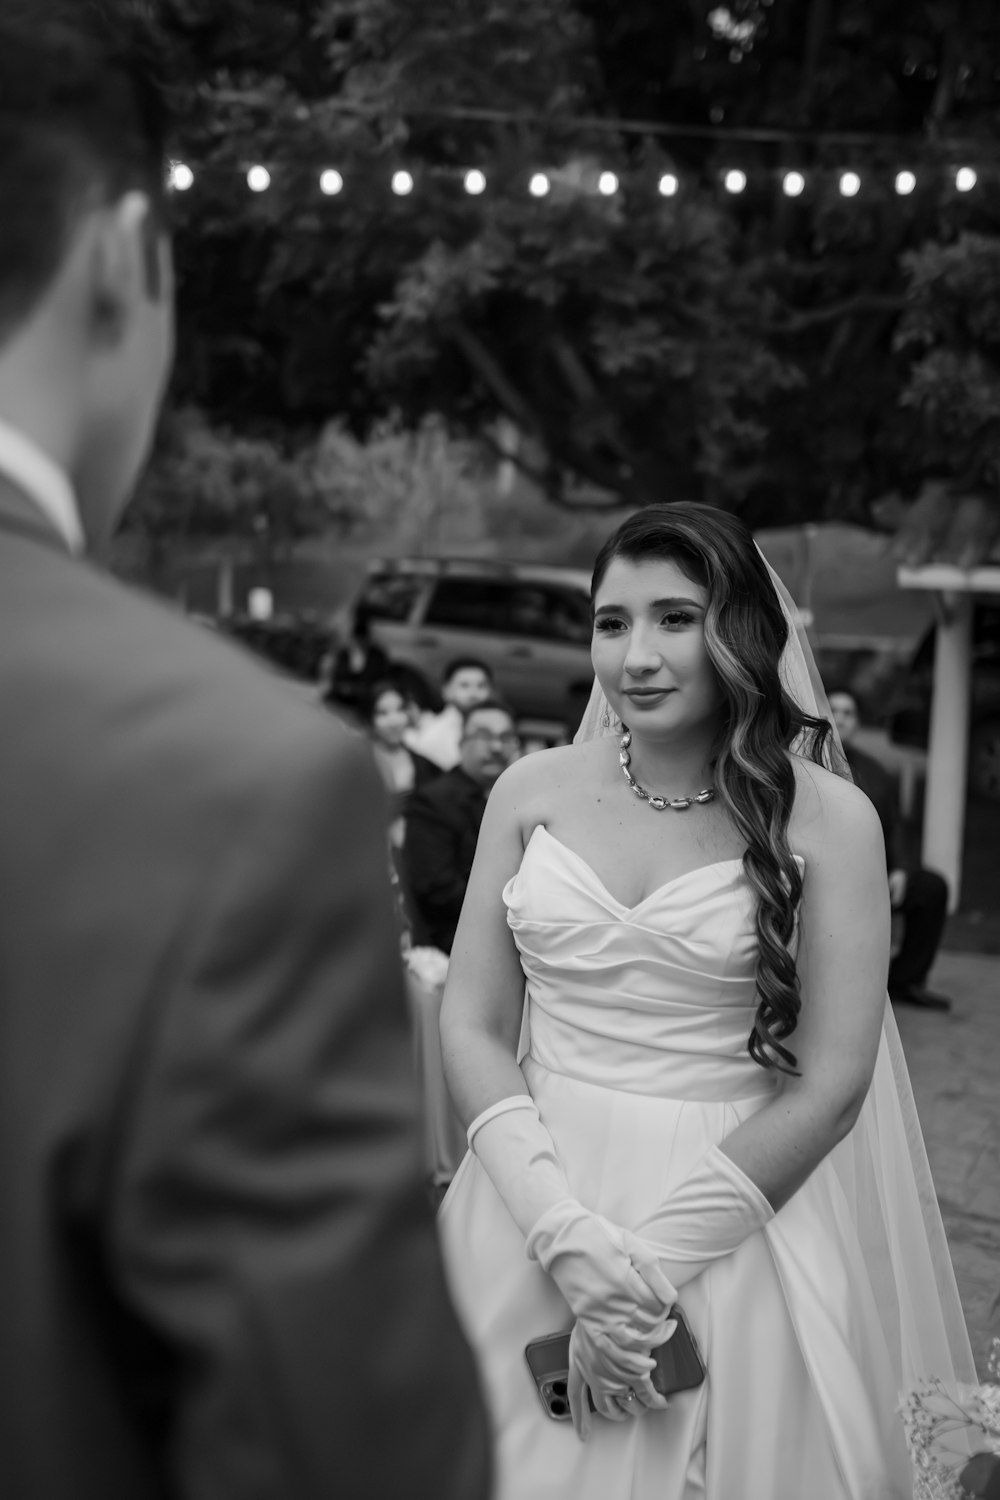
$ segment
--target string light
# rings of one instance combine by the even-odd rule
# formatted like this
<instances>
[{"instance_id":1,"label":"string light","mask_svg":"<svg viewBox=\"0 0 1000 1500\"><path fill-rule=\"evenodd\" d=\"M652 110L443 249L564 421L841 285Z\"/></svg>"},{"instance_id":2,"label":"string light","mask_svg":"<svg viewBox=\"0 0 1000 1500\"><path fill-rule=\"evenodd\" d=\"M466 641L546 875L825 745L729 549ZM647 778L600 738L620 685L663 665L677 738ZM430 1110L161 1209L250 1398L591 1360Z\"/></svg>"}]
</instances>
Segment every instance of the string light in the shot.
<instances>
[{"instance_id":1,"label":"string light","mask_svg":"<svg viewBox=\"0 0 1000 1500\"><path fill-rule=\"evenodd\" d=\"M194 185L194 174L191 168L185 163L181 161L175 161L170 165L169 181L171 188L179 192L186 192Z\"/></svg>"},{"instance_id":2,"label":"string light","mask_svg":"<svg viewBox=\"0 0 1000 1500\"><path fill-rule=\"evenodd\" d=\"M594 192L609 198L622 190L622 177L611 169L600 170L594 178L572 166L556 177L569 191ZM793 169L767 176L787 198L797 198L806 193L810 180L829 177L821 170L809 175ZM468 195L476 197L486 192L489 182L485 171L476 166L453 174L446 169L431 169L430 176L457 181ZM200 175L202 188L207 180L203 171L198 172L188 163L177 158L169 163L166 180L169 191L188 193ZM329 166L312 179L324 196L336 196L346 189L343 172ZM246 169L245 180L252 193L263 194L273 185L272 169L258 162ZM863 178L858 170L848 169L833 174L840 196L854 199L863 189ZM980 184L980 175L976 168L966 165L951 170L950 179L959 193L969 193ZM721 183L727 193L736 196L745 192L750 184L747 170L733 166L722 173ZM913 195L918 185L918 173L909 168L900 168L889 176L897 196ZM417 179L412 171L401 168L392 173L390 183L393 194L404 198L417 190ZM530 176L526 186L531 196L539 200L552 193L554 178L548 171L536 170ZM664 198L676 197L684 185L677 173L667 170L656 179L657 192Z\"/></svg>"}]
</instances>

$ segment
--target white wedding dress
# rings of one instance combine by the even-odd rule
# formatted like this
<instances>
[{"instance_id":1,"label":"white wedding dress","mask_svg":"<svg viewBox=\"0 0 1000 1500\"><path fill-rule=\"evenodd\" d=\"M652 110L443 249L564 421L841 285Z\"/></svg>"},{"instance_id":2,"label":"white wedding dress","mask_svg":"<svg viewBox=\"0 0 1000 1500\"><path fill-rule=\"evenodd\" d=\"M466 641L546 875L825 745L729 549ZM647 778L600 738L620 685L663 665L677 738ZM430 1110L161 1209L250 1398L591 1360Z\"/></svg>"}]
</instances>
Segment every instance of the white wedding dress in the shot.
<instances>
[{"instance_id":1,"label":"white wedding dress","mask_svg":"<svg viewBox=\"0 0 1000 1500\"><path fill-rule=\"evenodd\" d=\"M913 1490L898 1407L898 1377L878 1307L880 1268L866 1259L839 1174L828 1157L766 1227L686 1286L680 1297L709 1372L701 1389L674 1396L668 1410L618 1424L595 1418L590 1442L581 1444L570 1425L545 1415L524 1358L528 1341L571 1326L571 1315L553 1282L525 1253L523 1238L475 1156L466 1155L441 1209L440 1226L452 1294L481 1366L496 1431L499 1500L886 1500L909 1500ZM768 1101L776 1079L750 1059L746 1045L756 1007L754 905L739 859L714 863L661 887L632 909L615 899L584 860L539 825L503 894L527 983L523 1074L580 1202L629 1228L662 1202L707 1151Z\"/></svg>"}]
</instances>

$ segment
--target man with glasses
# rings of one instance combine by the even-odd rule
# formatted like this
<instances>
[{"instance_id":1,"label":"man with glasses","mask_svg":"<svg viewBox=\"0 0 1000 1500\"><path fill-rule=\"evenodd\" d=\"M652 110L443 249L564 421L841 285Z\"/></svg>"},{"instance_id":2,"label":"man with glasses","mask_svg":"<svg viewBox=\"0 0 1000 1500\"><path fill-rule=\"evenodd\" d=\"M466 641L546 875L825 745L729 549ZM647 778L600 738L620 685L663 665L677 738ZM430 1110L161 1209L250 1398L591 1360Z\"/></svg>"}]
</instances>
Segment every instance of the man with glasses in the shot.
<instances>
[{"instance_id":1,"label":"man with glasses","mask_svg":"<svg viewBox=\"0 0 1000 1500\"><path fill-rule=\"evenodd\" d=\"M488 793L501 773L520 754L521 744L511 711L497 699L489 699L465 710L458 765L415 793L409 806L404 853L409 892L417 917L416 940L450 953L471 869Z\"/></svg>"}]
</instances>

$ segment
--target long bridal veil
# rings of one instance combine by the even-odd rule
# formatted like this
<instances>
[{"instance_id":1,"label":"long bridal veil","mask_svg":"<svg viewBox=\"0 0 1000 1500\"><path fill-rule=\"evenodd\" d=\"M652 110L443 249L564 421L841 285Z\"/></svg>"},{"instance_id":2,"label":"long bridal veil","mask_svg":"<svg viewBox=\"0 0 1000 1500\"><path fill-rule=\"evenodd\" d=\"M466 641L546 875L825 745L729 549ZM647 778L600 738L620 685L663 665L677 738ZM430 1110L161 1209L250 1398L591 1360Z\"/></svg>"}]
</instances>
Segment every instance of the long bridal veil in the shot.
<instances>
[{"instance_id":1,"label":"long bridal veil","mask_svg":"<svg viewBox=\"0 0 1000 1500\"><path fill-rule=\"evenodd\" d=\"M976 1382L974 1363L945 1234L894 1015L887 994L881 1040L870 1090L854 1128L831 1154L848 1212L855 1224L899 1393L905 1392L930 1375L947 1382ZM766 564L789 625L789 640L780 664L789 695L809 714L831 718L822 682L793 601L775 571ZM574 742L614 732L606 699L596 682ZM828 768L849 779L850 774L835 730Z\"/></svg>"}]
</instances>

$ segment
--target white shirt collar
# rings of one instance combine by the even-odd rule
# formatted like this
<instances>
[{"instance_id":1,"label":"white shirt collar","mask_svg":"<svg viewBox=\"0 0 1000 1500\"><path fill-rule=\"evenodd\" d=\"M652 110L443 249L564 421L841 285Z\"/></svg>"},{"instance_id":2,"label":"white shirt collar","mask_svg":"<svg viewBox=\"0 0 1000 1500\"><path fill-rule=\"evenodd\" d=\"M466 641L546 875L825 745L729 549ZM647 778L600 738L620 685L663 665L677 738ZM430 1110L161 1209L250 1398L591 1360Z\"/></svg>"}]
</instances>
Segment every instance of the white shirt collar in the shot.
<instances>
[{"instance_id":1,"label":"white shirt collar","mask_svg":"<svg viewBox=\"0 0 1000 1500\"><path fill-rule=\"evenodd\" d=\"M68 476L36 443L16 428L0 419L0 471L34 502L64 539L71 553L78 556L84 552L86 544L76 499Z\"/></svg>"}]
</instances>

